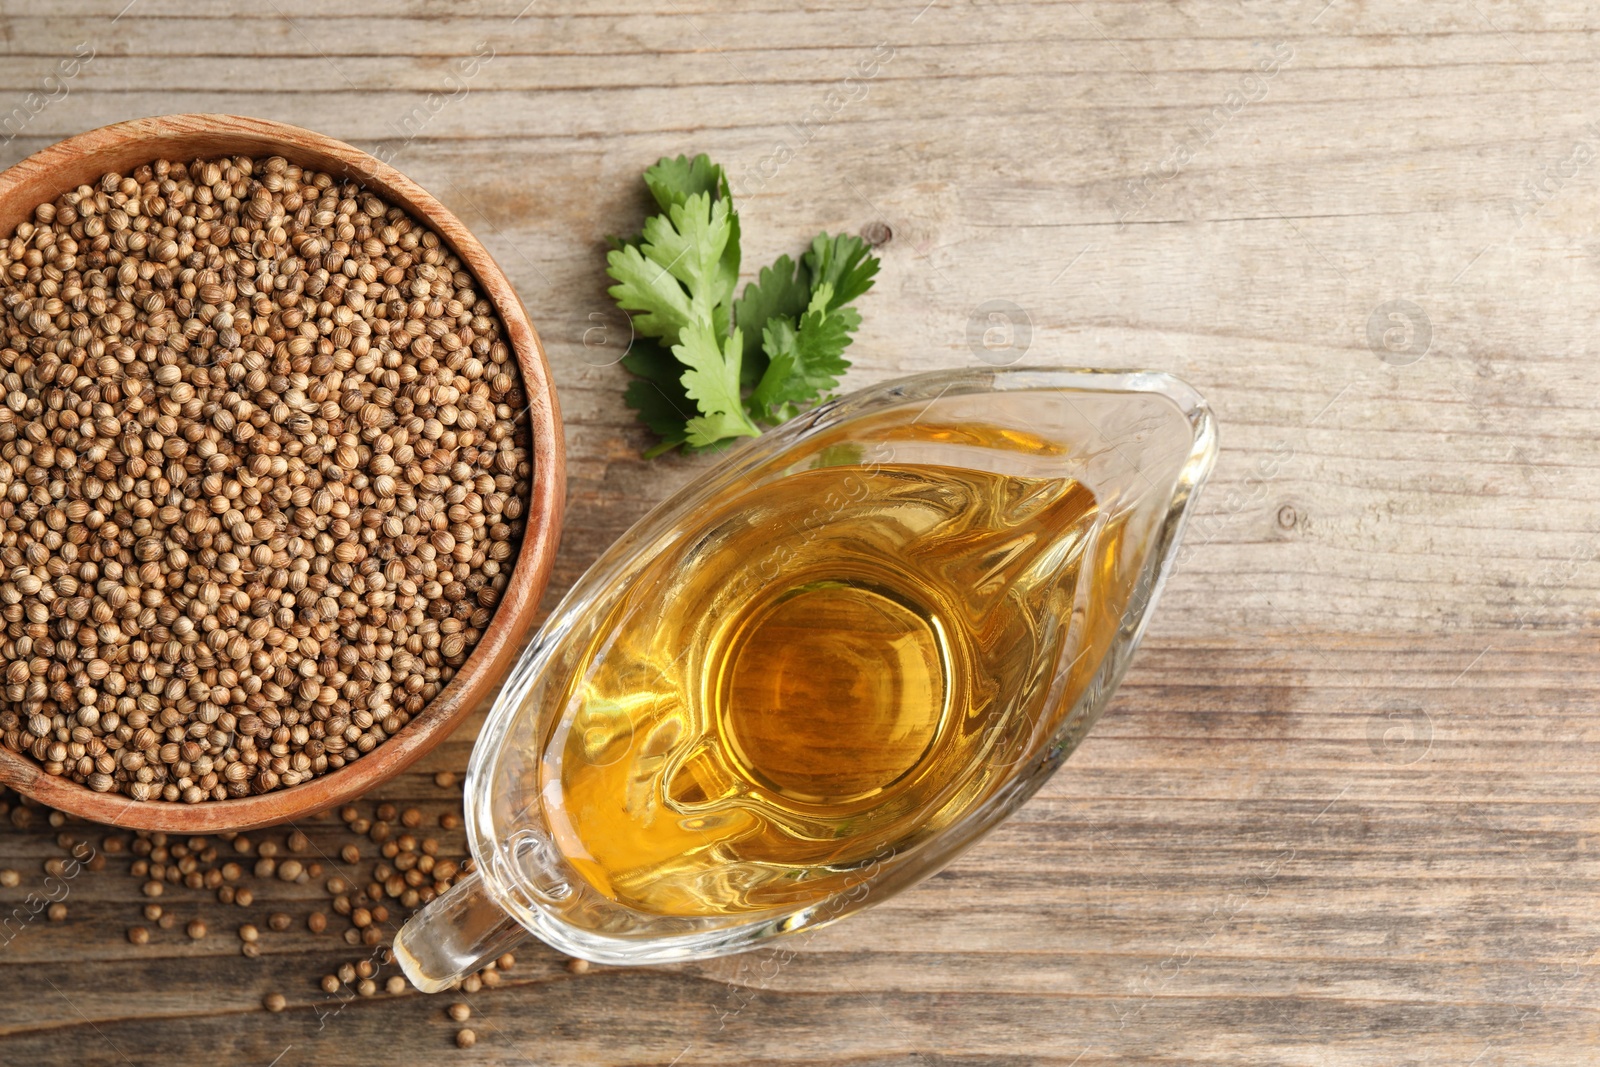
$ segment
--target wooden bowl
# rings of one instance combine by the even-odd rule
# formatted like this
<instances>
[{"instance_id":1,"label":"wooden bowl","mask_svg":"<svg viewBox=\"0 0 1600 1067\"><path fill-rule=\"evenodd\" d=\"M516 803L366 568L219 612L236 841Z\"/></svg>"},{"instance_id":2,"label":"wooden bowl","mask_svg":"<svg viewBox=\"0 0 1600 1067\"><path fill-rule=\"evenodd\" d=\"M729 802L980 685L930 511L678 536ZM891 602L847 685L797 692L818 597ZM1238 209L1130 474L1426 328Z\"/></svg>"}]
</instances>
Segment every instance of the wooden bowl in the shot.
<instances>
[{"instance_id":1,"label":"wooden bowl","mask_svg":"<svg viewBox=\"0 0 1600 1067\"><path fill-rule=\"evenodd\" d=\"M189 114L122 122L64 140L0 173L0 235L9 235L38 205L111 172L123 173L160 158L183 161L227 155L281 156L293 163L354 179L433 229L467 266L498 313L520 368L527 397L534 471L523 539L508 586L485 634L447 686L398 733L355 761L307 782L257 796L199 803L136 801L120 793L97 793L67 778L48 774L28 756L0 747L0 783L67 814L121 827L193 834L246 829L294 820L355 798L406 768L445 738L469 714L492 698L528 635L557 547L564 501L564 447L557 401L542 346L525 310L505 275L470 231L429 193L390 166L348 144L290 125L238 116Z\"/></svg>"}]
</instances>

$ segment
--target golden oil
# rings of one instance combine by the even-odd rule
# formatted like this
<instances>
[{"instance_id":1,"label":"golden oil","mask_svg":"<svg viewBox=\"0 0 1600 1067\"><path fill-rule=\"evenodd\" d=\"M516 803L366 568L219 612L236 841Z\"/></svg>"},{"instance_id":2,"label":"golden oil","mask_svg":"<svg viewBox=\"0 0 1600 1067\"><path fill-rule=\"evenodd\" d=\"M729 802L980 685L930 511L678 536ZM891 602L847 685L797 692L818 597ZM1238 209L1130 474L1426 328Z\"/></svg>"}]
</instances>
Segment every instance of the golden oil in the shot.
<instances>
[{"instance_id":1,"label":"golden oil","mask_svg":"<svg viewBox=\"0 0 1600 1067\"><path fill-rule=\"evenodd\" d=\"M540 788L546 817L562 854L602 895L637 910L659 915L711 916L804 905L839 889L855 873L915 845L984 801L1081 693L1112 637L1123 605L1103 592L1117 568L1118 546L1090 491L1071 479L1024 478L938 465L831 466L789 475L722 500L639 575L600 630L544 739Z\"/></svg>"}]
</instances>

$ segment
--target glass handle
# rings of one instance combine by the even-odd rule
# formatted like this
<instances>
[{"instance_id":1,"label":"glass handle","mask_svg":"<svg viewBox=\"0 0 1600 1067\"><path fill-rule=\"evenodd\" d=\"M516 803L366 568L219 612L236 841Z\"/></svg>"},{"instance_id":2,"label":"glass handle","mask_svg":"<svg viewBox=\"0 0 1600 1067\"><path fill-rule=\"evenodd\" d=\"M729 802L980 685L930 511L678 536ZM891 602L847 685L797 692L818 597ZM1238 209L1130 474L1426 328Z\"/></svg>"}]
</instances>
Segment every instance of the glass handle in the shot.
<instances>
[{"instance_id":1,"label":"glass handle","mask_svg":"<svg viewBox=\"0 0 1600 1067\"><path fill-rule=\"evenodd\" d=\"M437 993L508 950L527 936L527 930L494 901L478 872L472 873L411 918L396 935L393 944L394 955L410 982L424 993Z\"/></svg>"}]
</instances>

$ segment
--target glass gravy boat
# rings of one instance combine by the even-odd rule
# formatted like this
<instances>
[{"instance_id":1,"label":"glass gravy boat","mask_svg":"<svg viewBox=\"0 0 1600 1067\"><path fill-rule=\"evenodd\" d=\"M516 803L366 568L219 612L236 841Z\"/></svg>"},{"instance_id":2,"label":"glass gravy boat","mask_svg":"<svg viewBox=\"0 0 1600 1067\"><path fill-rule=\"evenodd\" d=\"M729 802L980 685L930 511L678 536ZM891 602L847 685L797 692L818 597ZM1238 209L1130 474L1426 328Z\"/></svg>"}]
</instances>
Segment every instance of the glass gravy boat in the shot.
<instances>
[{"instance_id":1,"label":"glass gravy boat","mask_svg":"<svg viewBox=\"0 0 1600 1067\"><path fill-rule=\"evenodd\" d=\"M472 753L464 801L475 872L408 921L393 950L414 986L438 992L532 933L566 954L613 965L714 957L838 919L932 875L1030 797L1086 736L1125 671L1176 553L1185 518L1216 457L1216 428L1206 403L1185 383L1161 373L1006 368L927 374L885 383L820 406L741 449L643 518L592 565L540 629L500 692Z\"/></svg>"}]
</instances>

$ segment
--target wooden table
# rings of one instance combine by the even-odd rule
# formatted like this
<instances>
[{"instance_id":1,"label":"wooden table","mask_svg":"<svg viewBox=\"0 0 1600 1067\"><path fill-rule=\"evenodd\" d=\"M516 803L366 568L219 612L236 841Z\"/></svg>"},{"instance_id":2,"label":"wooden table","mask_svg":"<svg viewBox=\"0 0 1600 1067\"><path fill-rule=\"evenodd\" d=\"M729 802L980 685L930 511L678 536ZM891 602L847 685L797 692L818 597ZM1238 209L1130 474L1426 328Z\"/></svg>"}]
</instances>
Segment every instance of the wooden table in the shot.
<instances>
[{"instance_id":1,"label":"wooden table","mask_svg":"<svg viewBox=\"0 0 1600 1067\"><path fill-rule=\"evenodd\" d=\"M11 0L0 14L5 165L71 132L145 114L216 109L297 122L368 148L379 145L474 228L517 284L548 344L567 419L571 508L552 598L648 506L704 468L702 460L639 460L644 439L621 402L624 375L586 333L607 323L601 240L641 217L640 169L662 154L708 150L740 178L747 264L797 250L817 230L891 229L848 384L1015 354L1052 365L1145 366L1179 373L1209 397L1222 421L1223 453L1184 560L1114 707L1060 776L986 843L912 893L804 941L797 955L573 976L552 952L530 945L500 988L472 996L477 1047L458 1052L441 998L330 999L315 983L352 951L304 932L270 936L261 960L242 959L231 930L245 915L200 893L170 895L167 906L214 929L198 943L170 930L140 949L123 938L143 904L123 858L72 880L66 922L34 921L0 951L0 1063L800 1065L1269 1064L1600 1064L1600 717L1597 347L1600 254L1600 8L1567 0L960 3L692 3L428 2ZM384 795L421 802L430 819L454 802L431 773L463 765L471 738L461 734ZM0 861L37 887L54 831L0 832ZM45 79L83 46L95 56L64 84ZM307 827L321 849L341 840L330 824ZM259 1010L268 990L285 993L288 1012ZM493 53L464 81L456 60Z\"/></svg>"}]
</instances>

